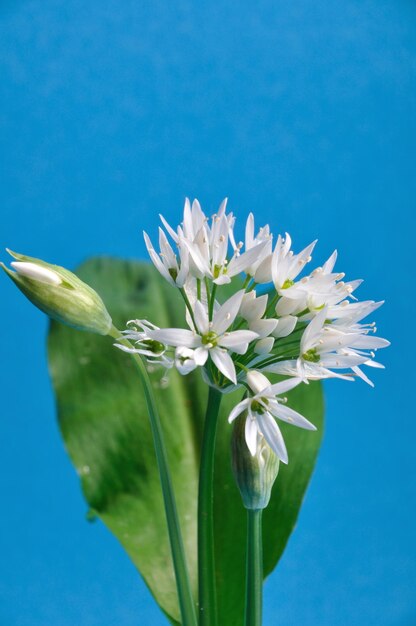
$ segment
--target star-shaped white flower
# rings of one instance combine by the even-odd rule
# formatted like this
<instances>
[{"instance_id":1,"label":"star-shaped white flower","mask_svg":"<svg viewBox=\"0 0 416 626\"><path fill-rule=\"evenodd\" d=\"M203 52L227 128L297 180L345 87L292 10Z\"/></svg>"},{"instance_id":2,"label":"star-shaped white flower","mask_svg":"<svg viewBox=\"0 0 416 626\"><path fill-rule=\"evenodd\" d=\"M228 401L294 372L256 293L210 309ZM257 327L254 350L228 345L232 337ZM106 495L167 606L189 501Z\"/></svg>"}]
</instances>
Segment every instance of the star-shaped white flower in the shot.
<instances>
[{"instance_id":1,"label":"star-shaped white flower","mask_svg":"<svg viewBox=\"0 0 416 626\"><path fill-rule=\"evenodd\" d=\"M272 279L277 291L284 290L293 284L294 280L303 269L306 264L311 260L311 254L316 244L316 241L313 242L298 254L294 254L291 248L291 240L290 236L287 232L284 239L279 235L277 240L272 259Z\"/></svg>"},{"instance_id":2,"label":"star-shaped white flower","mask_svg":"<svg viewBox=\"0 0 416 626\"><path fill-rule=\"evenodd\" d=\"M189 273L189 253L186 247L179 247L179 260L168 241L163 229L159 228L159 239L160 253L157 254L149 237L145 231L143 233L145 244L151 259L156 268L163 277L172 285L182 288L184 285Z\"/></svg>"},{"instance_id":3,"label":"star-shaped white flower","mask_svg":"<svg viewBox=\"0 0 416 626\"><path fill-rule=\"evenodd\" d=\"M363 280L357 280L346 282L343 281L344 273L333 273L333 269L337 258L337 253L335 250L321 268L317 268L308 276L303 277L300 281L296 282L279 292L281 296L276 306L276 313L279 315L297 315L304 311L300 318L301 321L312 319L324 306L335 305L349 297L354 297L351 295L360 285Z\"/></svg>"},{"instance_id":4,"label":"star-shaped white flower","mask_svg":"<svg viewBox=\"0 0 416 626\"><path fill-rule=\"evenodd\" d=\"M258 437L262 435L270 447L282 462L288 463L288 455L282 434L276 422L276 418L288 423L310 430L316 430L315 426L299 413L284 405L285 400L277 396L292 389L303 381L299 378L293 378L271 385L269 380L260 371L252 370L247 373L247 381L254 394L238 403L231 412L228 418L230 423L240 415L243 411L247 411L245 426L245 434L246 442L251 454L255 456L258 444Z\"/></svg>"},{"instance_id":5,"label":"star-shaped white flower","mask_svg":"<svg viewBox=\"0 0 416 626\"><path fill-rule=\"evenodd\" d=\"M303 334L300 343L300 354L297 360L288 360L268 366L265 370L271 372L299 377L305 380L311 380L334 377L352 380L351 376L338 373L337 370L350 369L354 370L357 366L364 364L368 365L374 353L367 353L366 350L374 350L388 346L389 342L384 339L368 335L370 329L368 325L361 325L354 322L349 324L344 320L344 325L327 323L328 310L325 306L308 325Z\"/></svg>"},{"instance_id":6,"label":"star-shaped white flower","mask_svg":"<svg viewBox=\"0 0 416 626\"><path fill-rule=\"evenodd\" d=\"M243 354L247 351L249 343L258 337L257 333L247 330L228 331L238 314L244 294L244 290L240 290L230 298L214 312L213 319L209 321L207 307L199 301L195 301L193 313L197 330L180 329L172 328L149 331L150 338L173 347L184 347L194 349L193 358L197 366L203 366L210 357L220 372L236 385L237 379L234 363L229 352Z\"/></svg>"}]
</instances>

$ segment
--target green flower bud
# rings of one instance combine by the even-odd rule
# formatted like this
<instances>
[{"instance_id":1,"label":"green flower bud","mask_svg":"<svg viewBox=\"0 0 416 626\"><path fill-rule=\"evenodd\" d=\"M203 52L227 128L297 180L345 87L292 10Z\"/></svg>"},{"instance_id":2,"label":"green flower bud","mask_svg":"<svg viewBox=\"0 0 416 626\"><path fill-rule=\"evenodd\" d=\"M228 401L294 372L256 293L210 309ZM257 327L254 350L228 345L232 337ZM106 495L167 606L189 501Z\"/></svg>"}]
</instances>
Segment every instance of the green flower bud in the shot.
<instances>
[{"instance_id":1,"label":"green flower bud","mask_svg":"<svg viewBox=\"0 0 416 626\"><path fill-rule=\"evenodd\" d=\"M256 455L252 456L247 446L245 436L245 429L246 415L242 414L234 423L231 442L232 452L232 468L243 502L244 508L252 510L257 510L266 508L270 500L271 490L278 474L279 468L279 459L271 449L262 435L258 435Z\"/></svg>"},{"instance_id":2,"label":"green flower bud","mask_svg":"<svg viewBox=\"0 0 416 626\"><path fill-rule=\"evenodd\" d=\"M112 320L102 300L95 291L71 272L61 267L47 263L41 260L23 255L7 250L16 261L11 263L13 271L0 262L0 265L26 297L36 306L50 317L58 321L78 329L104 335L108 334L112 326Z\"/></svg>"}]
</instances>

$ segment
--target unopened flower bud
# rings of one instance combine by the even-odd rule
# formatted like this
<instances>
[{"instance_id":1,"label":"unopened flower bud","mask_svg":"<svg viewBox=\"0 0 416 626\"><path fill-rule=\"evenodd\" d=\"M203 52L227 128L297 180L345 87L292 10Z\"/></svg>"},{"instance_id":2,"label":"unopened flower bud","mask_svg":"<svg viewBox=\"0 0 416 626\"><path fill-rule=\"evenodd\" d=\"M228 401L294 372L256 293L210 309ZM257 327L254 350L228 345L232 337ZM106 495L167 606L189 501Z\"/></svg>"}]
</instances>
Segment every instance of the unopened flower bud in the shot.
<instances>
[{"instance_id":1,"label":"unopened flower bud","mask_svg":"<svg viewBox=\"0 0 416 626\"><path fill-rule=\"evenodd\" d=\"M266 508L269 502L273 485L277 477L279 469L279 460L261 434L257 434L257 446L256 455L252 455L247 446L245 435L246 421L246 415L241 415L234 422L231 442L232 452L232 468L243 502L244 508L252 510L257 510Z\"/></svg>"},{"instance_id":2,"label":"unopened flower bud","mask_svg":"<svg viewBox=\"0 0 416 626\"><path fill-rule=\"evenodd\" d=\"M50 317L58 321L78 329L104 335L108 334L112 326L112 320L102 300L95 291L71 272L61 267L47 263L41 260L16 253L8 250L11 256L17 260L11 263L14 272L1 263L4 270L27 298L36 306Z\"/></svg>"}]
</instances>

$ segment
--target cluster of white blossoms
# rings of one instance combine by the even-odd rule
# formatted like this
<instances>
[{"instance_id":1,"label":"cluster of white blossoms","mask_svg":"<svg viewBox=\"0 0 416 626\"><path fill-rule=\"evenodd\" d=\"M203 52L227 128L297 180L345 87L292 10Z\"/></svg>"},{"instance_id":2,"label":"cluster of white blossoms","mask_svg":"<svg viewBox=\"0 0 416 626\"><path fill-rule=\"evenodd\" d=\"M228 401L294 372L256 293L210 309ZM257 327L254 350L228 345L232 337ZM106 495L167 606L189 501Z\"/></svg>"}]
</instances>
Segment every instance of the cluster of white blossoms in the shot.
<instances>
[{"instance_id":1,"label":"cluster of white blossoms","mask_svg":"<svg viewBox=\"0 0 416 626\"><path fill-rule=\"evenodd\" d=\"M303 382L333 377L351 381L357 376L372 385L361 366L384 367L373 360L377 349L389 346L389 341L375 336L375 324L360 322L383 303L372 301L358 302L353 294L362 281L345 282L343 273L334 272L337 253L333 253L323 266L306 273L316 241L298 253L293 253L290 235L278 236L275 244L268 225L255 230L254 217L250 213L245 227L245 242L236 243L234 235L235 216L226 213L226 199L210 220L195 199L192 204L186 199L183 221L176 231L161 217L167 232L159 228L159 254L154 248L148 235L144 233L145 242L152 261L160 273L183 297L187 328L159 328L147 320L131 320L124 335L134 343L134 351L143 355L151 363L161 365L167 369L175 367L183 376L200 367L207 383L223 391L229 391L240 385L247 389L247 397L234 408L229 417L230 422L246 410L245 438L253 457L264 439L282 462L288 462L286 448L275 418L309 429L314 429L313 425L301 415L285 405L285 398L279 396ZM275 384L271 383L264 373L280 374L289 378ZM117 344L122 350L130 350L121 344Z\"/></svg>"}]
</instances>

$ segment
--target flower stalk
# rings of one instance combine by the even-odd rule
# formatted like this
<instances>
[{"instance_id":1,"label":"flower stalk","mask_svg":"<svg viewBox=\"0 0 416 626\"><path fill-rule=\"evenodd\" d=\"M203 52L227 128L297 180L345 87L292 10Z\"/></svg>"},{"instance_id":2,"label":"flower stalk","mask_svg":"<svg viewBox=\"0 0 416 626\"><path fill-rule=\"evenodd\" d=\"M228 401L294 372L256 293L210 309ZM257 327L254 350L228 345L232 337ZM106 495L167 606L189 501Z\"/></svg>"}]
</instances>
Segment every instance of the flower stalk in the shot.
<instances>
[{"instance_id":1,"label":"flower stalk","mask_svg":"<svg viewBox=\"0 0 416 626\"><path fill-rule=\"evenodd\" d=\"M221 400L221 393L213 387L209 387L209 392L203 436L199 481L198 510L198 563L199 585L199 626L217 626L218 622L216 596L214 537L213 492L215 444L219 411Z\"/></svg>"},{"instance_id":2,"label":"flower stalk","mask_svg":"<svg viewBox=\"0 0 416 626\"><path fill-rule=\"evenodd\" d=\"M246 566L246 587L245 626L261 626L262 622L262 598L263 576L263 560L262 537L262 509L252 510L247 510L247 543Z\"/></svg>"},{"instance_id":3,"label":"flower stalk","mask_svg":"<svg viewBox=\"0 0 416 626\"><path fill-rule=\"evenodd\" d=\"M170 543L177 587L179 604L183 626L198 626L195 607L192 593L181 531L174 492L163 435L160 419L149 376L141 356L134 352L130 352L135 363L141 380L146 400L154 443L155 452L158 466L164 502ZM133 347L128 339L121 338L121 332L113 325L110 334L129 350Z\"/></svg>"}]
</instances>

